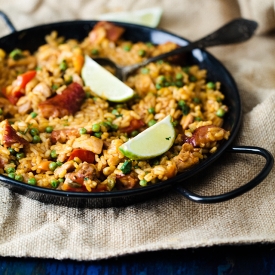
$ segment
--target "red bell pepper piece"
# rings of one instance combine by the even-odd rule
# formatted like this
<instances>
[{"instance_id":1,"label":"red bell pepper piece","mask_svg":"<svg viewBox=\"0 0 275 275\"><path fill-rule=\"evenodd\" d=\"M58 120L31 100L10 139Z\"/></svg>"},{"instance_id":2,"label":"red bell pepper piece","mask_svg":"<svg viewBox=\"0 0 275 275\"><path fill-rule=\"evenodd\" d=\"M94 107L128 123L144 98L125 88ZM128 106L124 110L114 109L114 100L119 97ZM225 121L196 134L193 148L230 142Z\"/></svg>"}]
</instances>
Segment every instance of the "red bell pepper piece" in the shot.
<instances>
[{"instance_id":1,"label":"red bell pepper piece","mask_svg":"<svg viewBox=\"0 0 275 275\"><path fill-rule=\"evenodd\" d=\"M72 160L76 157L78 157L82 162L86 161L84 162L90 163L94 163L95 159L95 154L92 152L88 150L82 149L74 149L71 154L68 160Z\"/></svg>"},{"instance_id":2,"label":"red bell pepper piece","mask_svg":"<svg viewBox=\"0 0 275 275\"><path fill-rule=\"evenodd\" d=\"M36 71L34 70L30 70L32 71L29 71L18 76L16 80L16 87L18 87L20 89L24 89L26 87L27 83L31 81L35 76L36 75Z\"/></svg>"},{"instance_id":3,"label":"red bell pepper piece","mask_svg":"<svg viewBox=\"0 0 275 275\"><path fill-rule=\"evenodd\" d=\"M123 132L127 132L125 133L129 134L133 131L138 129L145 125L145 123L140 119L141 120L135 119L133 119L130 123L130 125L126 127L120 129L122 133Z\"/></svg>"},{"instance_id":4,"label":"red bell pepper piece","mask_svg":"<svg viewBox=\"0 0 275 275\"><path fill-rule=\"evenodd\" d=\"M19 98L23 96L25 93L25 91L24 90L28 82L32 80L35 76L36 75L36 71L32 70L18 76L16 80L12 85L11 90L7 91L6 87L2 89L2 92L5 97L14 105L18 102Z\"/></svg>"}]
</instances>

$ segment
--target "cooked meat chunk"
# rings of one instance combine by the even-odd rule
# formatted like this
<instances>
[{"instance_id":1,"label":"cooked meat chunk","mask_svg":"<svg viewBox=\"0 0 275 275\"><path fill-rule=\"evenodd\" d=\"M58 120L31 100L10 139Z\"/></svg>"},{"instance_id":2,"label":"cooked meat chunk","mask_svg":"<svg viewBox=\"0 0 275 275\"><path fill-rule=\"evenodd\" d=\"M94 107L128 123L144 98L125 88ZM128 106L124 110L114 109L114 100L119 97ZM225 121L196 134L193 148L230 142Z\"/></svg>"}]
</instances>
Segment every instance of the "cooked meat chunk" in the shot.
<instances>
[{"instance_id":1,"label":"cooked meat chunk","mask_svg":"<svg viewBox=\"0 0 275 275\"><path fill-rule=\"evenodd\" d=\"M202 126L196 129L193 133L192 137L188 138L186 138L186 142L191 144L195 147L207 148L213 146L213 142L219 141L223 139L228 139L229 133L229 132L219 127L213 125L210 125L206 126Z\"/></svg>"},{"instance_id":2,"label":"cooked meat chunk","mask_svg":"<svg viewBox=\"0 0 275 275\"><path fill-rule=\"evenodd\" d=\"M116 42L121 36L125 30L122 28L111 23L103 21L101 21L95 25L93 29L89 34L90 41L93 43L99 43L105 38L106 38L111 41Z\"/></svg>"},{"instance_id":3,"label":"cooked meat chunk","mask_svg":"<svg viewBox=\"0 0 275 275\"><path fill-rule=\"evenodd\" d=\"M188 168L198 163L199 161L199 157L195 156L194 155L194 149L192 145L187 143L183 144L182 148L178 156L176 156L171 160L176 164L178 172L182 172Z\"/></svg>"},{"instance_id":4,"label":"cooked meat chunk","mask_svg":"<svg viewBox=\"0 0 275 275\"><path fill-rule=\"evenodd\" d=\"M9 124L8 120L6 120L5 123L2 140L2 142L4 145L9 147L10 146L15 143L19 143L23 145L25 145L29 144L29 142L23 138L18 135L13 127Z\"/></svg>"},{"instance_id":5,"label":"cooked meat chunk","mask_svg":"<svg viewBox=\"0 0 275 275\"><path fill-rule=\"evenodd\" d=\"M131 174L121 176L117 175L116 184L117 189L121 190L132 189L137 185L139 180L138 179L135 174L135 173L131 172L133 173L129 173Z\"/></svg>"},{"instance_id":6,"label":"cooked meat chunk","mask_svg":"<svg viewBox=\"0 0 275 275\"><path fill-rule=\"evenodd\" d=\"M78 129L62 129L60 130L54 130L51 134L51 138L50 138L52 143L54 144L58 142L63 143L64 143L72 137L79 137L80 135L80 134Z\"/></svg>"},{"instance_id":7,"label":"cooked meat chunk","mask_svg":"<svg viewBox=\"0 0 275 275\"><path fill-rule=\"evenodd\" d=\"M86 95L82 87L82 86L77 83L72 83L59 95L57 95L39 104L39 108L41 113L43 117L47 118L52 117L63 117L63 116L75 114L80 108L86 96Z\"/></svg>"}]
</instances>

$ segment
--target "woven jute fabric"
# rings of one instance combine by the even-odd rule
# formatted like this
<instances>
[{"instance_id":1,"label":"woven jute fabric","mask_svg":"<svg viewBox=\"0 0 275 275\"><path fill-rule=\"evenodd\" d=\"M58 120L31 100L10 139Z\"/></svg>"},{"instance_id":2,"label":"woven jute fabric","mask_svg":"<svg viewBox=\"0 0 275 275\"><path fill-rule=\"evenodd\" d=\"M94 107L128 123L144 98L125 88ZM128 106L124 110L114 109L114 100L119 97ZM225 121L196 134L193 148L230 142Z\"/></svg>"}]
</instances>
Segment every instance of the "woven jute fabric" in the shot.
<instances>
[{"instance_id":1,"label":"woven jute fabric","mask_svg":"<svg viewBox=\"0 0 275 275\"><path fill-rule=\"evenodd\" d=\"M126 207L98 209L65 207L42 203L10 191L0 184L0 256L35 257L86 260L100 259L144 251L154 251L164 249L175 249L226 244L242 244L275 242L275 173L273 169L269 175L259 186L241 196L226 202L215 204L200 204L189 201L173 189L164 196ZM0 8L7 13L18 30L39 24L59 21L81 19L94 19L98 14L116 11L129 11L158 6L162 7L164 12L159 27L192 40L202 37L233 18L242 17L255 20L260 24L255 36L247 42L235 45L216 47L208 50L221 61L234 77L239 89L243 106L242 124L234 145L247 145L263 147L275 154L274 130L275 126L275 36L272 32L275 26L273 0L238 0L226 1L210 0L206 1L200 0L193 1L185 0L130 0L126 1L114 0L107 1L93 0L70 1L64 0L27 0L23 1L15 0L0 0ZM260 171L264 164L262 157L226 153L204 173L193 178L188 187L199 194L210 195L226 192L249 181ZM0 37L10 32L1 21Z\"/></svg>"}]
</instances>

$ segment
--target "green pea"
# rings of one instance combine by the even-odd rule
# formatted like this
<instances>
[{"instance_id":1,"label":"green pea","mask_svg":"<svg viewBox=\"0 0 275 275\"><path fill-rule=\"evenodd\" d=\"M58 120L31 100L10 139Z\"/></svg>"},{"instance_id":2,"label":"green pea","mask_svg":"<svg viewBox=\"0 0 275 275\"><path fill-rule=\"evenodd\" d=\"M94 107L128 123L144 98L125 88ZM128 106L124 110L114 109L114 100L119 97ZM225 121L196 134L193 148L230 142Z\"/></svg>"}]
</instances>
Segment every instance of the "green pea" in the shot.
<instances>
[{"instance_id":1,"label":"green pea","mask_svg":"<svg viewBox=\"0 0 275 275\"><path fill-rule=\"evenodd\" d=\"M181 107L183 114L186 115L190 112L190 107L187 105L185 105Z\"/></svg>"},{"instance_id":2,"label":"green pea","mask_svg":"<svg viewBox=\"0 0 275 275\"><path fill-rule=\"evenodd\" d=\"M216 113L217 116L219 117L223 117L225 114L226 113L224 109L220 108L219 108Z\"/></svg>"},{"instance_id":3,"label":"green pea","mask_svg":"<svg viewBox=\"0 0 275 275\"><path fill-rule=\"evenodd\" d=\"M149 109L148 107L148 111L150 114L154 114L155 112L155 108L151 107Z\"/></svg>"},{"instance_id":4,"label":"green pea","mask_svg":"<svg viewBox=\"0 0 275 275\"><path fill-rule=\"evenodd\" d=\"M87 130L84 128L80 128L79 131L80 134L82 135L87 133Z\"/></svg>"},{"instance_id":5,"label":"green pea","mask_svg":"<svg viewBox=\"0 0 275 275\"><path fill-rule=\"evenodd\" d=\"M142 57L144 57L146 55L146 51L142 49L138 51L138 55Z\"/></svg>"},{"instance_id":6,"label":"green pea","mask_svg":"<svg viewBox=\"0 0 275 275\"><path fill-rule=\"evenodd\" d=\"M181 73L177 73L175 77L177 81L178 80L181 80L183 78L183 74Z\"/></svg>"},{"instance_id":7,"label":"green pea","mask_svg":"<svg viewBox=\"0 0 275 275\"><path fill-rule=\"evenodd\" d=\"M85 92L86 98L87 99L91 97L91 96L90 92Z\"/></svg>"},{"instance_id":8,"label":"green pea","mask_svg":"<svg viewBox=\"0 0 275 275\"><path fill-rule=\"evenodd\" d=\"M198 117L195 117L195 121L202 121L202 118Z\"/></svg>"},{"instance_id":9,"label":"green pea","mask_svg":"<svg viewBox=\"0 0 275 275\"><path fill-rule=\"evenodd\" d=\"M177 126L179 122L176 120L172 122L173 127L176 127Z\"/></svg>"},{"instance_id":10,"label":"green pea","mask_svg":"<svg viewBox=\"0 0 275 275\"><path fill-rule=\"evenodd\" d=\"M7 173L15 173L15 168L13 167L8 167L5 169Z\"/></svg>"},{"instance_id":11,"label":"green pea","mask_svg":"<svg viewBox=\"0 0 275 275\"><path fill-rule=\"evenodd\" d=\"M142 74L148 74L149 73L149 69L147 68L142 68L141 71Z\"/></svg>"},{"instance_id":12,"label":"green pea","mask_svg":"<svg viewBox=\"0 0 275 275\"><path fill-rule=\"evenodd\" d=\"M52 150L50 154L51 158L56 158L57 156L56 150Z\"/></svg>"},{"instance_id":13,"label":"green pea","mask_svg":"<svg viewBox=\"0 0 275 275\"><path fill-rule=\"evenodd\" d=\"M155 85L155 86L157 90L161 89L162 87L162 85L158 83Z\"/></svg>"},{"instance_id":14,"label":"green pea","mask_svg":"<svg viewBox=\"0 0 275 275\"><path fill-rule=\"evenodd\" d=\"M92 49L91 52L92 55L98 55L99 54L99 50L97 49Z\"/></svg>"},{"instance_id":15,"label":"green pea","mask_svg":"<svg viewBox=\"0 0 275 275\"><path fill-rule=\"evenodd\" d=\"M159 60L155 63L159 64L163 64L165 62L163 60Z\"/></svg>"},{"instance_id":16,"label":"green pea","mask_svg":"<svg viewBox=\"0 0 275 275\"><path fill-rule=\"evenodd\" d=\"M14 180L15 176L15 173L8 173L8 177L13 178Z\"/></svg>"},{"instance_id":17,"label":"green pea","mask_svg":"<svg viewBox=\"0 0 275 275\"><path fill-rule=\"evenodd\" d=\"M4 114L3 113L3 111L1 107L0 109L0 115Z\"/></svg>"},{"instance_id":18,"label":"green pea","mask_svg":"<svg viewBox=\"0 0 275 275\"><path fill-rule=\"evenodd\" d=\"M208 82L206 85L207 88L210 89L215 89L215 83L211 82Z\"/></svg>"},{"instance_id":19,"label":"green pea","mask_svg":"<svg viewBox=\"0 0 275 275\"><path fill-rule=\"evenodd\" d=\"M139 134L139 131L135 130L131 132L131 137L133 137Z\"/></svg>"},{"instance_id":20,"label":"green pea","mask_svg":"<svg viewBox=\"0 0 275 275\"><path fill-rule=\"evenodd\" d=\"M39 130L36 128L31 128L30 130L30 134L33 136L35 136L39 134Z\"/></svg>"},{"instance_id":21,"label":"green pea","mask_svg":"<svg viewBox=\"0 0 275 275\"><path fill-rule=\"evenodd\" d=\"M183 100L179 100L178 103L179 106L182 107L186 105L186 102Z\"/></svg>"},{"instance_id":22,"label":"green pea","mask_svg":"<svg viewBox=\"0 0 275 275\"><path fill-rule=\"evenodd\" d=\"M195 97L194 99L193 97L193 102L198 104L199 103L202 101L197 97Z\"/></svg>"},{"instance_id":23,"label":"green pea","mask_svg":"<svg viewBox=\"0 0 275 275\"><path fill-rule=\"evenodd\" d=\"M146 45L148 48L152 47L154 45L150 42L147 42Z\"/></svg>"},{"instance_id":24,"label":"green pea","mask_svg":"<svg viewBox=\"0 0 275 275\"><path fill-rule=\"evenodd\" d=\"M59 178L58 181L59 183L63 183L64 182L64 178Z\"/></svg>"},{"instance_id":25,"label":"green pea","mask_svg":"<svg viewBox=\"0 0 275 275\"><path fill-rule=\"evenodd\" d=\"M35 135L34 137L33 135L33 143L40 143L41 141L41 139L39 135Z\"/></svg>"},{"instance_id":26,"label":"green pea","mask_svg":"<svg viewBox=\"0 0 275 275\"><path fill-rule=\"evenodd\" d=\"M95 132L94 135L95 137L100 138L101 138L102 132Z\"/></svg>"},{"instance_id":27,"label":"green pea","mask_svg":"<svg viewBox=\"0 0 275 275\"><path fill-rule=\"evenodd\" d=\"M56 84L53 84L51 88L52 88L53 91L55 91L60 87Z\"/></svg>"},{"instance_id":28,"label":"green pea","mask_svg":"<svg viewBox=\"0 0 275 275\"><path fill-rule=\"evenodd\" d=\"M22 58L23 56L24 58L23 52L19 49L15 49L11 52L10 52L9 56L14 60L18 60Z\"/></svg>"},{"instance_id":29,"label":"green pea","mask_svg":"<svg viewBox=\"0 0 275 275\"><path fill-rule=\"evenodd\" d=\"M189 78L190 81L193 82L197 81L197 78L195 76L191 75Z\"/></svg>"},{"instance_id":30,"label":"green pea","mask_svg":"<svg viewBox=\"0 0 275 275\"><path fill-rule=\"evenodd\" d=\"M46 133L52 133L53 129L53 127L51 126L47 126L45 129Z\"/></svg>"},{"instance_id":31,"label":"green pea","mask_svg":"<svg viewBox=\"0 0 275 275\"><path fill-rule=\"evenodd\" d=\"M166 79L167 78L163 75L159 75L161 76L158 76L156 82L160 84L164 83L164 82Z\"/></svg>"},{"instance_id":32,"label":"green pea","mask_svg":"<svg viewBox=\"0 0 275 275\"><path fill-rule=\"evenodd\" d=\"M147 186L147 182L144 178L143 180L140 180L139 184L144 187L145 186Z\"/></svg>"},{"instance_id":33,"label":"green pea","mask_svg":"<svg viewBox=\"0 0 275 275\"><path fill-rule=\"evenodd\" d=\"M22 175L16 174L15 176L15 180L19 181L23 181L23 179L24 179Z\"/></svg>"},{"instance_id":34,"label":"green pea","mask_svg":"<svg viewBox=\"0 0 275 275\"><path fill-rule=\"evenodd\" d=\"M113 109L111 113L115 115L116 116L120 115L119 114L118 110L117 109Z\"/></svg>"},{"instance_id":35,"label":"green pea","mask_svg":"<svg viewBox=\"0 0 275 275\"><path fill-rule=\"evenodd\" d=\"M118 131L118 125L117 124L113 124L112 122L111 126L112 130L116 131L117 129Z\"/></svg>"},{"instance_id":36,"label":"green pea","mask_svg":"<svg viewBox=\"0 0 275 275\"><path fill-rule=\"evenodd\" d=\"M32 112L31 114L30 112L30 116L33 118L35 118L38 114L36 112Z\"/></svg>"},{"instance_id":37,"label":"green pea","mask_svg":"<svg viewBox=\"0 0 275 275\"><path fill-rule=\"evenodd\" d=\"M49 169L52 171L53 171L59 166L55 163L57 162L51 162L49 165Z\"/></svg>"},{"instance_id":38,"label":"green pea","mask_svg":"<svg viewBox=\"0 0 275 275\"><path fill-rule=\"evenodd\" d=\"M222 99L219 97L218 96L216 100L218 100L216 101L220 103L221 101L222 103Z\"/></svg>"},{"instance_id":39,"label":"green pea","mask_svg":"<svg viewBox=\"0 0 275 275\"><path fill-rule=\"evenodd\" d=\"M156 120L152 119L154 120L150 120L148 123L149 128L150 127L154 125L155 123L156 125Z\"/></svg>"},{"instance_id":40,"label":"green pea","mask_svg":"<svg viewBox=\"0 0 275 275\"><path fill-rule=\"evenodd\" d=\"M56 162L56 163L58 167L62 165L63 163L59 161Z\"/></svg>"},{"instance_id":41,"label":"green pea","mask_svg":"<svg viewBox=\"0 0 275 275\"><path fill-rule=\"evenodd\" d=\"M24 158L25 156L26 155L22 152L16 154L16 158L19 160Z\"/></svg>"},{"instance_id":42,"label":"green pea","mask_svg":"<svg viewBox=\"0 0 275 275\"><path fill-rule=\"evenodd\" d=\"M181 80L177 80L175 83L177 87L183 87L183 81Z\"/></svg>"},{"instance_id":43,"label":"green pea","mask_svg":"<svg viewBox=\"0 0 275 275\"><path fill-rule=\"evenodd\" d=\"M16 155L16 151L12 148L8 148L9 151L11 153L9 154Z\"/></svg>"},{"instance_id":44,"label":"green pea","mask_svg":"<svg viewBox=\"0 0 275 275\"><path fill-rule=\"evenodd\" d=\"M101 129L100 124L96 123L97 124L93 124L92 127L92 131L95 132L99 132Z\"/></svg>"},{"instance_id":45,"label":"green pea","mask_svg":"<svg viewBox=\"0 0 275 275\"><path fill-rule=\"evenodd\" d=\"M190 70L190 67L184 67L182 68L183 72L184 72L188 74Z\"/></svg>"},{"instance_id":46,"label":"green pea","mask_svg":"<svg viewBox=\"0 0 275 275\"><path fill-rule=\"evenodd\" d=\"M67 64L66 60L64 60L60 63L59 67L61 71L65 71L67 68L68 67Z\"/></svg>"},{"instance_id":47,"label":"green pea","mask_svg":"<svg viewBox=\"0 0 275 275\"><path fill-rule=\"evenodd\" d=\"M125 50L123 51L130 51L131 49L131 45L124 45L123 49Z\"/></svg>"},{"instance_id":48,"label":"green pea","mask_svg":"<svg viewBox=\"0 0 275 275\"><path fill-rule=\"evenodd\" d=\"M50 182L52 187L55 188L57 188L59 184L58 180L54 180L56 179L53 180Z\"/></svg>"},{"instance_id":49,"label":"green pea","mask_svg":"<svg viewBox=\"0 0 275 275\"><path fill-rule=\"evenodd\" d=\"M32 185L36 185L37 182L35 178L31 178L29 179L28 180L28 184Z\"/></svg>"}]
</instances>

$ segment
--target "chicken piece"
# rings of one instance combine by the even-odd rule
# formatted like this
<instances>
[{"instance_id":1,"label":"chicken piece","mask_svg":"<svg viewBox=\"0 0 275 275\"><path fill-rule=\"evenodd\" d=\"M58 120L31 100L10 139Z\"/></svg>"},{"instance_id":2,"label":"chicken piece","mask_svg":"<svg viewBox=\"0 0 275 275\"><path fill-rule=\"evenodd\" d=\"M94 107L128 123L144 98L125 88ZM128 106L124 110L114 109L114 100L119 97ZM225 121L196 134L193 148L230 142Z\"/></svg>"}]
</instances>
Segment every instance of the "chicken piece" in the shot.
<instances>
[{"instance_id":1,"label":"chicken piece","mask_svg":"<svg viewBox=\"0 0 275 275\"><path fill-rule=\"evenodd\" d=\"M19 143L23 145L25 145L29 144L29 142L23 138L18 135L13 127L9 124L8 120L6 120L5 123L2 139L2 144L8 147L15 143Z\"/></svg>"},{"instance_id":2,"label":"chicken piece","mask_svg":"<svg viewBox=\"0 0 275 275\"><path fill-rule=\"evenodd\" d=\"M113 42L116 42L121 36L124 33L125 29L121 27L115 25L111 23L103 21L97 23L89 34L89 38L92 43L96 43L97 44L99 43L105 38Z\"/></svg>"},{"instance_id":3,"label":"chicken piece","mask_svg":"<svg viewBox=\"0 0 275 275\"><path fill-rule=\"evenodd\" d=\"M42 95L46 98L50 97L52 93L51 94L51 90L50 88L46 83L42 82L39 83L34 87L32 91L34 94L38 94Z\"/></svg>"},{"instance_id":4,"label":"chicken piece","mask_svg":"<svg viewBox=\"0 0 275 275\"><path fill-rule=\"evenodd\" d=\"M183 116L180 122L181 125L183 130L187 129L189 125L190 124L194 122L194 118L192 114L189 113L187 116Z\"/></svg>"},{"instance_id":5,"label":"chicken piece","mask_svg":"<svg viewBox=\"0 0 275 275\"><path fill-rule=\"evenodd\" d=\"M47 118L52 117L63 117L63 116L75 114L80 108L82 104L86 97L86 95L82 87L77 83L72 83L59 95L57 95L39 104L39 106L38 106L43 117Z\"/></svg>"},{"instance_id":6,"label":"chicken piece","mask_svg":"<svg viewBox=\"0 0 275 275\"><path fill-rule=\"evenodd\" d=\"M207 148L213 147L213 143L215 143L223 139L228 139L230 133L227 131L219 127L212 125L208 125L206 126L202 126L196 129L193 133L192 137L188 138L186 138L185 142L192 144L194 147Z\"/></svg>"},{"instance_id":7,"label":"chicken piece","mask_svg":"<svg viewBox=\"0 0 275 275\"><path fill-rule=\"evenodd\" d=\"M73 171L75 168L74 163L73 161L69 161L63 164L59 167L55 169L54 174L56 178L63 178L67 173L68 172Z\"/></svg>"},{"instance_id":8,"label":"chicken piece","mask_svg":"<svg viewBox=\"0 0 275 275\"><path fill-rule=\"evenodd\" d=\"M133 172L129 173L131 174L120 176L122 175L117 175L116 180L116 187L119 191L120 190L132 189L136 187L139 181L135 173Z\"/></svg>"},{"instance_id":9,"label":"chicken piece","mask_svg":"<svg viewBox=\"0 0 275 275\"><path fill-rule=\"evenodd\" d=\"M183 144L182 148L178 156L175 157L171 160L176 164L177 170L178 172L182 172L188 168L198 163L199 161L199 157L195 156L194 155L194 149L192 145L187 143L186 143L184 144Z\"/></svg>"},{"instance_id":10,"label":"chicken piece","mask_svg":"<svg viewBox=\"0 0 275 275\"><path fill-rule=\"evenodd\" d=\"M91 151L96 154L100 154L102 151L103 145L103 141L100 139L96 137L87 135L87 139L83 139L84 134L79 138L75 139L75 140L72 145L73 149L78 148L84 149L90 151Z\"/></svg>"},{"instance_id":11,"label":"chicken piece","mask_svg":"<svg viewBox=\"0 0 275 275\"><path fill-rule=\"evenodd\" d=\"M18 106L18 113L23 114L25 114L29 112L32 108L32 104L30 100L27 96L24 96L20 97L17 103L16 104L17 108Z\"/></svg>"},{"instance_id":12,"label":"chicken piece","mask_svg":"<svg viewBox=\"0 0 275 275\"><path fill-rule=\"evenodd\" d=\"M96 179L97 174L95 166L93 164L89 164L85 162L77 168L74 172L66 174L64 183L61 187L62 190L71 191L87 191L87 189L85 183L86 181L88 184L89 191L93 191L89 188L92 183L93 180ZM97 185L93 186L96 187L96 186Z\"/></svg>"},{"instance_id":13,"label":"chicken piece","mask_svg":"<svg viewBox=\"0 0 275 275\"><path fill-rule=\"evenodd\" d=\"M50 139L53 145L54 144L58 142L63 143L64 143L72 137L80 137L80 134L78 129L62 129L60 130L56 130L52 131Z\"/></svg>"}]
</instances>

